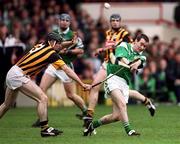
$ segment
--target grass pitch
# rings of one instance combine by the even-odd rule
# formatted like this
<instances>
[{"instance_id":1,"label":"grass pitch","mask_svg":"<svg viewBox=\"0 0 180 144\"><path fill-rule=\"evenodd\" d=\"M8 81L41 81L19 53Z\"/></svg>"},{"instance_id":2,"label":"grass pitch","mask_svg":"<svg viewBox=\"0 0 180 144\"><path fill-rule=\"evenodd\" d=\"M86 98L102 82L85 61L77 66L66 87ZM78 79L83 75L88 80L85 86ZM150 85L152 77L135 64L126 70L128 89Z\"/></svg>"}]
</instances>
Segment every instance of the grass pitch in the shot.
<instances>
[{"instance_id":1,"label":"grass pitch","mask_svg":"<svg viewBox=\"0 0 180 144\"><path fill-rule=\"evenodd\" d=\"M118 122L100 127L97 130L97 134L90 137L83 137L82 134L83 129L82 126L82 122L75 117L75 113L77 113L80 111L75 107L67 107L53 108L49 108L49 122L50 126L61 129L65 132L61 136L45 138L41 138L39 128L32 128L31 125L36 118L36 113L35 108L21 108L11 109L0 121L0 144L63 144L180 144L180 107L174 106L168 106L162 105L158 106L155 117L151 117L148 112L144 106L131 105L133 106L128 106L128 110L130 121L132 125L137 131L141 133L141 136L137 137L129 137L126 135L121 123ZM100 117L111 112L111 107L103 106L97 106L96 111L95 119Z\"/></svg>"}]
</instances>

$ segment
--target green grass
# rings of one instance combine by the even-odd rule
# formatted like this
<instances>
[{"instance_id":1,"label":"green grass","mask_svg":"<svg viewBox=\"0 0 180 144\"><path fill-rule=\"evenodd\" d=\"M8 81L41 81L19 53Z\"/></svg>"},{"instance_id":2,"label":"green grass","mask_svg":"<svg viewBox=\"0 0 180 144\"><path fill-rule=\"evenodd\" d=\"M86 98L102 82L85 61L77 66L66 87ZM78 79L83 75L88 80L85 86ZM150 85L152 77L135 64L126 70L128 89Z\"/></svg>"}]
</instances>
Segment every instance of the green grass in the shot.
<instances>
[{"instance_id":1,"label":"green grass","mask_svg":"<svg viewBox=\"0 0 180 144\"><path fill-rule=\"evenodd\" d=\"M90 137L83 137L82 134L83 129L82 126L82 122L75 117L75 113L79 112L76 107L71 107L49 108L49 124L54 127L62 129L64 131L63 135L55 137L45 138L41 138L40 133L40 129L36 128L31 128L31 124L33 123L36 118L36 113L35 108L21 108L11 109L0 121L0 143L3 144L38 144L36 143L43 144L180 144L180 107L174 106L166 106L162 105L157 107L157 111L156 116L152 118L149 114L145 107L141 106L129 106L128 110L130 121L134 128L141 133L141 137L129 137L126 135L121 123L119 122L103 126L97 129L97 134ZM96 118L100 117L111 112L111 107L101 106L96 107Z\"/></svg>"}]
</instances>

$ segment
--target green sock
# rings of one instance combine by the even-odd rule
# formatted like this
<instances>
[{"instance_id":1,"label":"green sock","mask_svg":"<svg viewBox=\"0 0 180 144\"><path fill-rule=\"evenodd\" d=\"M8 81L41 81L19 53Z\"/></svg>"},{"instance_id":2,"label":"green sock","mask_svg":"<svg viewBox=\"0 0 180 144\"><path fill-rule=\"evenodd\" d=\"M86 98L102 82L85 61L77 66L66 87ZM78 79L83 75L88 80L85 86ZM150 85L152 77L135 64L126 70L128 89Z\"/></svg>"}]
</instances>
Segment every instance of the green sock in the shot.
<instances>
[{"instance_id":1,"label":"green sock","mask_svg":"<svg viewBox=\"0 0 180 144\"><path fill-rule=\"evenodd\" d=\"M95 120L97 121L93 121L93 127L96 128L102 125L102 124L101 120Z\"/></svg>"},{"instance_id":2,"label":"green sock","mask_svg":"<svg viewBox=\"0 0 180 144\"><path fill-rule=\"evenodd\" d=\"M125 130L128 135L129 131L133 130L132 129L129 123L130 122L123 122L123 125Z\"/></svg>"}]
</instances>

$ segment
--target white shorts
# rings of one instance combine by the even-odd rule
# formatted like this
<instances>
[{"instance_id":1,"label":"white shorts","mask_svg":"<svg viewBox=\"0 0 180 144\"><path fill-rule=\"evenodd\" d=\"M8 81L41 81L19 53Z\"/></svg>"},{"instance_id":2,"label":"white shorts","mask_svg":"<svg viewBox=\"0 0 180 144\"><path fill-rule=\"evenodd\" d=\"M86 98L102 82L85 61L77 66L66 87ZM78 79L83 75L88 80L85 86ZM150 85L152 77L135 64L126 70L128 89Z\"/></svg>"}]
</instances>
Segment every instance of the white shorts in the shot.
<instances>
[{"instance_id":1,"label":"white shorts","mask_svg":"<svg viewBox=\"0 0 180 144\"><path fill-rule=\"evenodd\" d=\"M126 80L118 76L115 75L113 76L107 80L104 84L105 93L105 97L108 98L110 96L110 92L116 89L119 89L122 93L124 96L126 103L128 103L129 95L129 86L127 84ZM109 77L113 74L111 74L107 77Z\"/></svg>"},{"instance_id":2,"label":"white shorts","mask_svg":"<svg viewBox=\"0 0 180 144\"><path fill-rule=\"evenodd\" d=\"M53 65L50 64L46 70L45 69L45 73L46 73L54 77L58 77L61 81L62 79L62 82L67 83L72 82L72 80L63 70L59 70L55 69Z\"/></svg>"},{"instance_id":3,"label":"white shorts","mask_svg":"<svg viewBox=\"0 0 180 144\"><path fill-rule=\"evenodd\" d=\"M6 78L6 83L7 87L14 90L20 87L24 84L30 81L30 78L27 76L23 74L23 72L18 66L14 65L8 72Z\"/></svg>"},{"instance_id":4,"label":"white shorts","mask_svg":"<svg viewBox=\"0 0 180 144\"><path fill-rule=\"evenodd\" d=\"M107 62L104 61L101 66L100 68L104 69L105 71L107 68Z\"/></svg>"}]
</instances>

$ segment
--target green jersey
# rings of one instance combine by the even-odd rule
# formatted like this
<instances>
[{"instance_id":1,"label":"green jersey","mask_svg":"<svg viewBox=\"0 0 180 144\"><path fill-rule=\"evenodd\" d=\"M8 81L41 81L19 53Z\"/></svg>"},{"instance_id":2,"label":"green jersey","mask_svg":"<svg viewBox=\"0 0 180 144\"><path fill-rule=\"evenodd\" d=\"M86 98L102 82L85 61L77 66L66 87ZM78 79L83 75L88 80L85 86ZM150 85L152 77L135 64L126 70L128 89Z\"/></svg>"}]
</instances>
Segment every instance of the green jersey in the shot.
<instances>
[{"instance_id":1,"label":"green jersey","mask_svg":"<svg viewBox=\"0 0 180 144\"><path fill-rule=\"evenodd\" d=\"M115 57L118 58L125 58L130 62L134 61L135 59L140 58L144 63L146 59L146 57L141 54L143 53L138 53L133 50L132 45L132 44L124 42L121 43L121 44L116 47L115 52ZM130 70L130 69L120 65L114 64L113 64L109 62L107 66L107 74L110 75L108 74L112 74L114 73L120 69L121 69L119 73L115 74L118 76L125 79L130 86L131 84L131 82L132 74Z\"/></svg>"},{"instance_id":2,"label":"green jersey","mask_svg":"<svg viewBox=\"0 0 180 144\"><path fill-rule=\"evenodd\" d=\"M59 30L61 29L57 29L54 31L58 31L59 34L61 34L65 41L69 41L73 39L74 34L72 30L69 29L71 28L68 28L64 31ZM78 57L75 55L71 55L65 54L67 55L62 54L64 55L60 55L65 63L69 65L72 65L72 62ZM81 39L79 37L77 43L74 47L70 48L73 49L76 47L77 48L83 48L84 46Z\"/></svg>"},{"instance_id":3,"label":"green jersey","mask_svg":"<svg viewBox=\"0 0 180 144\"><path fill-rule=\"evenodd\" d=\"M53 31L59 32L57 33L61 34L65 41L67 41L72 40L73 36L73 31L69 29L71 28L67 28L65 31L61 31L59 27L55 29L54 27Z\"/></svg>"}]
</instances>

